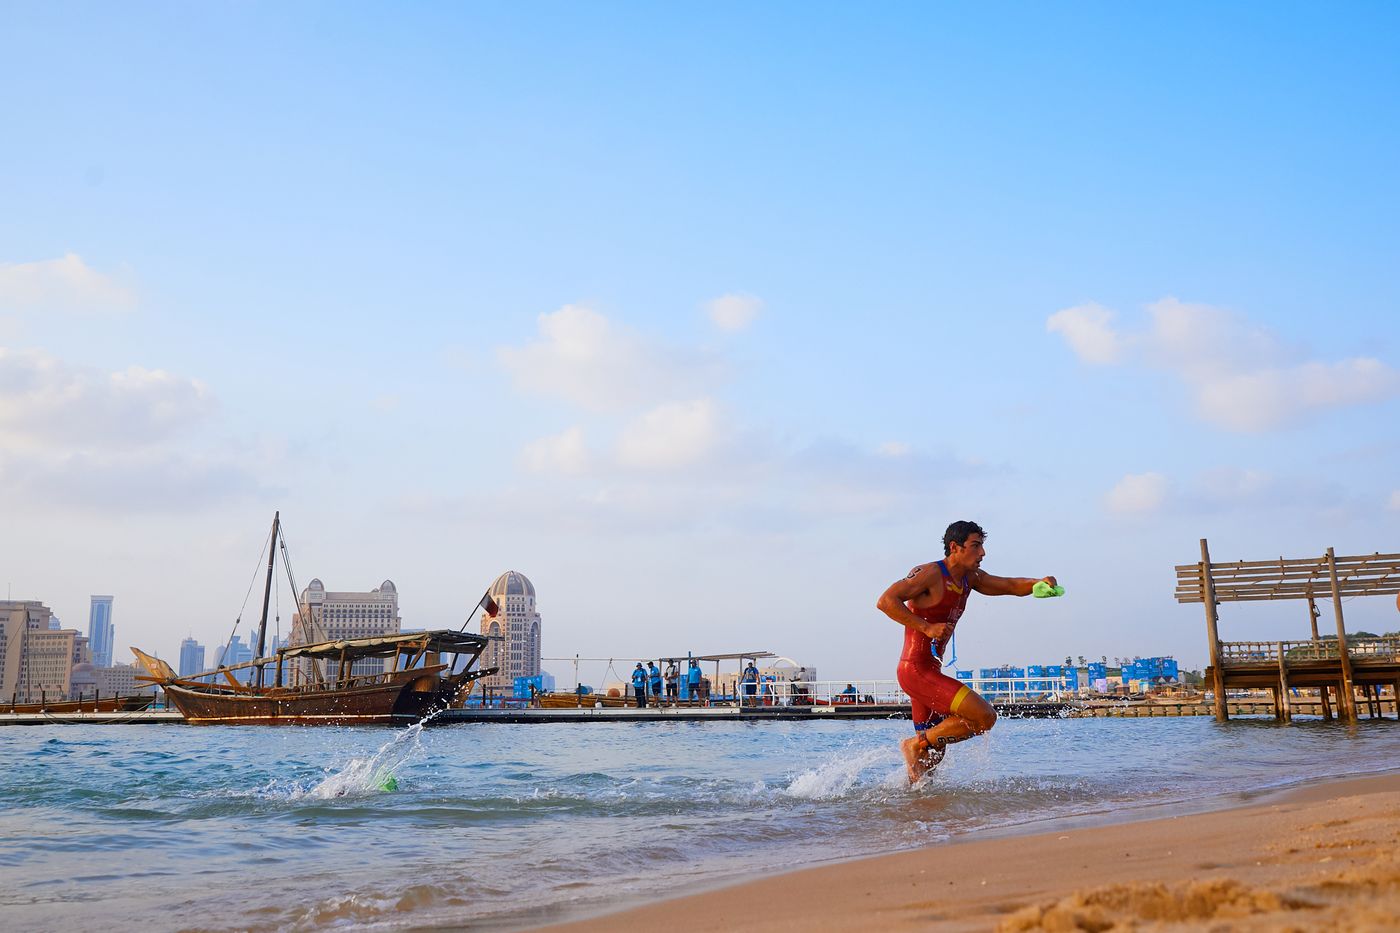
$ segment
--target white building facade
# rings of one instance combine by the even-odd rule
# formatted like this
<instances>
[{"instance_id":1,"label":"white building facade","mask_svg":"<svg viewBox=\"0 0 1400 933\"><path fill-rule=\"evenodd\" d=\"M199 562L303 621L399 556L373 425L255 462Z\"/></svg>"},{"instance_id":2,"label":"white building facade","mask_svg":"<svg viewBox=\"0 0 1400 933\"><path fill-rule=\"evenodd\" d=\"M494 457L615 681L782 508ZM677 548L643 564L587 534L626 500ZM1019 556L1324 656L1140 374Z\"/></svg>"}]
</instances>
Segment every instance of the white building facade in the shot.
<instances>
[{"instance_id":1,"label":"white building facade","mask_svg":"<svg viewBox=\"0 0 1400 933\"><path fill-rule=\"evenodd\" d=\"M327 591L320 579L313 579L300 596L301 610L294 615L289 645L311 644L323 641L358 638L400 633L402 623L399 614L397 590L392 581L386 579L379 587L367 592L345 592ZM363 676L384 673L385 659L363 659L352 664L352 676ZM309 613L309 619L303 620L302 611Z\"/></svg>"},{"instance_id":2,"label":"white building facade","mask_svg":"<svg viewBox=\"0 0 1400 933\"><path fill-rule=\"evenodd\" d=\"M510 692L517 677L541 674L541 616L537 610L535 587L529 579L517 571L507 571L493 582L488 593L501 609L495 619L483 612L480 618L480 633L492 639L479 661L480 667L499 667L498 673L482 679L484 687L494 688L498 696L502 691Z\"/></svg>"}]
</instances>

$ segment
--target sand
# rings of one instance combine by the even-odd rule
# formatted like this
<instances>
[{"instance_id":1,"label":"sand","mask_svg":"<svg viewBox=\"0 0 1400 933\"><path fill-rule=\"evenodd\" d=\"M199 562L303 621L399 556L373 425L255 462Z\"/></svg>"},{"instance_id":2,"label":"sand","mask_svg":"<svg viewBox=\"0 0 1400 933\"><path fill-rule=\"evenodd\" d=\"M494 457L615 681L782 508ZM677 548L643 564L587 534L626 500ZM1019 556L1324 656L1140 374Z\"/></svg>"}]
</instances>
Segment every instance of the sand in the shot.
<instances>
[{"instance_id":1,"label":"sand","mask_svg":"<svg viewBox=\"0 0 1400 933\"><path fill-rule=\"evenodd\" d=\"M1031 931L1209 930L1214 931L1400 931L1400 773L1317 785L1277 795L1262 802L1217 811L1027 835L970 840L872 858L833 863L552 927L554 933L644 931L679 928L688 931L864 931L868 930Z\"/></svg>"}]
</instances>

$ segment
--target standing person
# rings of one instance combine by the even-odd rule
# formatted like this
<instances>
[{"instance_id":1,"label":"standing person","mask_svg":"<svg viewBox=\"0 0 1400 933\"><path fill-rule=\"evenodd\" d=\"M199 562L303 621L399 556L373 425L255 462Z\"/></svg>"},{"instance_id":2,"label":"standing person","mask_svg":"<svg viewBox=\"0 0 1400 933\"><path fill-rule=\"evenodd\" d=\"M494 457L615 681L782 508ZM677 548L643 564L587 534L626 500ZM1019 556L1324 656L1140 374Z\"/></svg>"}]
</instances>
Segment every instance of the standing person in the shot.
<instances>
[{"instance_id":1,"label":"standing person","mask_svg":"<svg viewBox=\"0 0 1400 933\"><path fill-rule=\"evenodd\" d=\"M653 700L656 706L660 707L662 694L663 684L662 674L654 662L648 661L648 672L649 686Z\"/></svg>"},{"instance_id":2,"label":"standing person","mask_svg":"<svg viewBox=\"0 0 1400 933\"><path fill-rule=\"evenodd\" d=\"M751 659L741 674L741 680L745 705L752 706L756 704L756 698L759 673L753 661Z\"/></svg>"},{"instance_id":3,"label":"standing person","mask_svg":"<svg viewBox=\"0 0 1400 933\"><path fill-rule=\"evenodd\" d=\"M941 671L942 654L973 590L984 595L1031 596L1035 584L1041 581L1056 587L1055 577L1007 578L994 576L979 569L985 554L985 531L973 521L957 521L948 526L943 539L945 559L915 567L905 578L891 585L880 597L876 607L906 628L903 652L896 672L899 683L911 699L915 736L900 743L912 784L942 760L947 744L958 742L992 729L997 715L988 701Z\"/></svg>"},{"instance_id":4,"label":"standing person","mask_svg":"<svg viewBox=\"0 0 1400 933\"><path fill-rule=\"evenodd\" d=\"M687 673L688 695L692 702L698 701L699 695L701 676L701 672L696 660L690 659Z\"/></svg>"},{"instance_id":5,"label":"standing person","mask_svg":"<svg viewBox=\"0 0 1400 933\"><path fill-rule=\"evenodd\" d=\"M673 707L676 705L678 700L678 687L679 673L675 661L673 660L668 663L664 676L665 682L666 697Z\"/></svg>"},{"instance_id":6,"label":"standing person","mask_svg":"<svg viewBox=\"0 0 1400 933\"><path fill-rule=\"evenodd\" d=\"M643 669L641 662L637 662L636 666L632 674L631 679L638 708L645 708L647 704L646 696L647 688L647 677L646 673Z\"/></svg>"}]
</instances>

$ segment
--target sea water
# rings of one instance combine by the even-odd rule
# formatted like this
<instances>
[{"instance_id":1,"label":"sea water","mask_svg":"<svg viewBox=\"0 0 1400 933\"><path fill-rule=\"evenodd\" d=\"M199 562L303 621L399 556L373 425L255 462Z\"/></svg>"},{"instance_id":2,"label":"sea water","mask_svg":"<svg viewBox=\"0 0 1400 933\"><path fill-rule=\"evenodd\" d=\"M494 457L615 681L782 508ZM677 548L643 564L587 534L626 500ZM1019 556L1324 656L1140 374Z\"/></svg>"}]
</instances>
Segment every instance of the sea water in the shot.
<instances>
[{"instance_id":1,"label":"sea water","mask_svg":"<svg viewBox=\"0 0 1400 933\"><path fill-rule=\"evenodd\" d=\"M14 930L283 930L523 927L761 874L980 834L1032 830L1053 818L1130 818L1170 807L1203 808L1286 784L1393 769L1400 758L1400 728L1393 722L1333 723L1156 719L1003 720L992 733L954 747L929 781L909 789L896 743L911 733L907 721L414 726L408 729L54 725L0 729L0 919Z\"/></svg>"}]
</instances>

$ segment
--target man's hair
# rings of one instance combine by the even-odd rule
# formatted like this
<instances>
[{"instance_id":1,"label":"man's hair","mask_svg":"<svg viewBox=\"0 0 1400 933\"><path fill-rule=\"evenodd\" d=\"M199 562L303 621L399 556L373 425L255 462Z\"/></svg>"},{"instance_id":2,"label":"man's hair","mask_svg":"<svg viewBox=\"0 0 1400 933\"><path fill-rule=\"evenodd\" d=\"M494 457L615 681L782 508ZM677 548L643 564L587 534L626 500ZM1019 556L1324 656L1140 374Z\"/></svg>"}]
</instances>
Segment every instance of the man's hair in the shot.
<instances>
[{"instance_id":1,"label":"man's hair","mask_svg":"<svg viewBox=\"0 0 1400 933\"><path fill-rule=\"evenodd\" d=\"M950 555L951 547L953 543L965 545L969 537L975 534L981 535L985 541L986 533L979 524L971 521L962 520L953 522L948 527L943 538L945 557Z\"/></svg>"}]
</instances>

